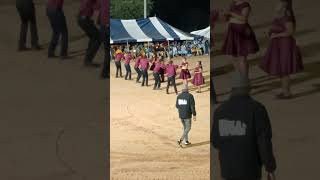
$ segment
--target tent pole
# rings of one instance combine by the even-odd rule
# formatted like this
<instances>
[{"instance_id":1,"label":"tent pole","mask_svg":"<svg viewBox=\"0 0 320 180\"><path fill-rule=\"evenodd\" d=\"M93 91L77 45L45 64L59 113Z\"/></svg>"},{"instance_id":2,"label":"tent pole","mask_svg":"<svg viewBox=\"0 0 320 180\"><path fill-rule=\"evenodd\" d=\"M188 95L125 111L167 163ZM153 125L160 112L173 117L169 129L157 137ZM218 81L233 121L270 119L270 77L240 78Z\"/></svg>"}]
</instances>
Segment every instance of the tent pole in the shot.
<instances>
[{"instance_id":1,"label":"tent pole","mask_svg":"<svg viewBox=\"0 0 320 180\"><path fill-rule=\"evenodd\" d=\"M169 40L167 40L168 48L168 52L167 53L169 60L171 59L170 54L170 44Z\"/></svg>"}]
</instances>

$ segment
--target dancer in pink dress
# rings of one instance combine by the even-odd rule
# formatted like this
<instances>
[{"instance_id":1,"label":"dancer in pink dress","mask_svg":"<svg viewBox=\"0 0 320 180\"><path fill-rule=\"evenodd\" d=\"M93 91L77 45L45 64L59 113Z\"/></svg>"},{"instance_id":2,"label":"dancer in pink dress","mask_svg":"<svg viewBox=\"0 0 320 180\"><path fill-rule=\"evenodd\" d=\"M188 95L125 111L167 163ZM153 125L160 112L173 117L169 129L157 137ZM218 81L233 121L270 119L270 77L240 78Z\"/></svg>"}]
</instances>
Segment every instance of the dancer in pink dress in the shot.
<instances>
[{"instance_id":1,"label":"dancer in pink dress","mask_svg":"<svg viewBox=\"0 0 320 180\"><path fill-rule=\"evenodd\" d=\"M180 78L184 81L182 82L186 85L188 85L188 79L191 78L191 75L188 69L188 67L189 65L185 56L182 57L182 62L180 66L181 67Z\"/></svg>"},{"instance_id":2,"label":"dancer in pink dress","mask_svg":"<svg viewBox=\"0 0 320 180\"><path fill-rule=\"evenodd\" d=\"M193 85L197 87L198 90L195 92L200 93L201 93L201 84L202 86L205 82L202 72L203 70L201 61L198 61L195 68L194 72L194 76L192 82Z\"/></svg>"},{"instance_id":3,"label":"dancer in pink dress","mask_svg":"<svg viewBox=\"0 0 320 180\"><path fill-rule=\"evenodd\" d=\"M282 86L282 92L276 98L282 99L286 99L291 98L290 84L290 80L289 75L299 72L303 70L303 64L301 54L296 44L296 41L293 35L295 31L296 26L296 22L295 17L292 6L292 0L280 0L276 9L276 16L272 24L269 34L271 41L265 55L263 60L260 65L263 70L270 75L280 77L281 82Z\"/></svg>"},{"instance_id":4,"label":"dancer in pink dress","mask_svg":"<svg viewBox=\"0 0 320 180\"><path fill-rule=\"evenodd\" d=\"M233 1L228 12L224 13L229 23L226 38L222 50L225 55L231 55L234 59L234 68L238 71L247 76L249 75L249 66L247 60L248 54L254 54L259 51L259 47L256 38L255 34L248 22L251 10L251 6L247 1L243 0L233 0Z\"/></svg>"}]
</instances>

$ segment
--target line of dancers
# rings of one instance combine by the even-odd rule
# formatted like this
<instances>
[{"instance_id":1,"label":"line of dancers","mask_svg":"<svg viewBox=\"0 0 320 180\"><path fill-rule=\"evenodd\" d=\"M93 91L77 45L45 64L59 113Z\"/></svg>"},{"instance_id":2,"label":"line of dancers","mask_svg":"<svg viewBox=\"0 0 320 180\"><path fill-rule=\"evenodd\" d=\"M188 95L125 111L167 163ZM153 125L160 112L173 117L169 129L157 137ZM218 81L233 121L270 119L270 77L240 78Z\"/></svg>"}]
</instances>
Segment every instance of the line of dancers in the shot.
<instances>
[{"instance_id":1,"label":"line of dancers","mask_svg":"<svg viewBox=\"0 0 320 180\"><path fill-rule=\"evenodd\" d=\"M205 84L205 80L203 74L203 69L201 61L197 61L196 66L193 72L193 78L191 75L189 68L189 64L187 60L186 56L181 56L181 64L179 65L174 64L172 60L168 60L167 65L165 56L158 56L156 52L155 55L149 59L143 50L141 51L139 56L135 58L132 54L128 51L123 52L119 47L115 52L114 56L114 60L116 69L116 78L122 77L122 62L126 70L124 80L132 80L131 64L133 64L134 70L137 72L136 83L140 83L140 79L142 79L141 86L149 86L149 71L153 71L154 83L153 90L161 90L161 83L165 82L165 74L167 78L166 94L169 94L169 87L173 86L175 93L178 94L177 88L176 81L177 70L180 69L180 73L179 78L182 79L184 85L188 85L188 81L192 78L192 83L195 87L197 89L196 93L201 93L201 87Z\"/></svg>"},{"instance_id":2,"label":"line of dancers","mask_svg":"<svg viewBox=\"0 0 320 180\"><path fill-rule=\"evenodd\" d=\"M259 67L270 76L275 76L280 78L282 88L280 93L275 97L279 99L288 99L292 97L290 85L290 75L303 71L303 65L301 53L294 37L294 33L296 29L296 22L292 0L279 0L275 9L275 13L273 21L268 33L269 42L268 47L262 60ZM212 24L214 24L218 19L227 22L228 26L225 39L222 48L222 54L233 57L233 65L236 71L238 71L242 74L249 76L249 71L248 56L251 54L256 54L260 49L254 31L249 23L249 19L252 9L252 7L248 1L244 0L233 0L228 10L227 11L221 10L214 10L215 18L212 18Z\"/></svg>"}]
</instances>

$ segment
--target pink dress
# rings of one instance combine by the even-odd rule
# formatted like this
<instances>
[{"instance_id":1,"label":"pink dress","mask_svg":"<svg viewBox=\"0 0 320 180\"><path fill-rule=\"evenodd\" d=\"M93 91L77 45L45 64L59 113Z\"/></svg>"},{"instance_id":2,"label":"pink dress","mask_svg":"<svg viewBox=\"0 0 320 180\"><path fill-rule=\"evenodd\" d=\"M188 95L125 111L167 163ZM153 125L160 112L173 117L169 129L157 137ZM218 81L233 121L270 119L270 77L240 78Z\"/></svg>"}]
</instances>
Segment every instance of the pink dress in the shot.
<instances>
[{"instance_id":1,"label":"pink dress","mask_svg":"<svg viewBox=\"0 0 320 180\"><path fill-rule=\"evenodd\" d=\"M202 72L199 70L202 70L198 67L196 67L194 71L194 76L192 82L192 84L196 85L194 86L199 86L204 84L205 82Z\"/></svg>"},{"instance_id":2,"label":"pink dress","mask_svg":"<svg viewBox=\"0 0 320 180\"><path fill-rule=\"evenodd\" d=\"M299 49L296 44L296 41L294 37L290 36L291 37L285 37L273 38L270 43L262 62L261 62L260 66L262 70L271 75L280 76L288 75L292 74L297 73L303 70L303 65L301 53ZM290 17L284 17L280 18L277 18L274 20L271 28L269 34L276 34L281 33L286 31L286 26L284 25L288 22L292 22L294 20Z\"/></svg>"},{"instance_id":3,"label":"pink dress","mask_svg":"<svg viewBox=\"0 0 320 180\"><path fill-rule=\"evenodd\" d=\"M234 57L246 57L250 54L253 54L259 51L259 46L254 32L251 27L248 23L244 24L240 24L230 23L229 24L226 36L222 50L225 55L230 55ZM249 3L248 2L244 2L240 4L235 4L237 3L233 2L230 7L230 11L239 15L241 15L243 9L246 8L252 9Z\"/></svg>"},{"instance_id":4,"label":"pink dress","mask_svg":"<svg viewBox=\"0 0 320 180\"><path fill-rule=\"evenodd\" d=\"M184 80L187 79L191 78L191 75L188 69L182 69L180 73L180 78ZM181 66L189 65L188 64L188 62L184 62L186 63L182 63Z\"/></svg>"}]
</instances>

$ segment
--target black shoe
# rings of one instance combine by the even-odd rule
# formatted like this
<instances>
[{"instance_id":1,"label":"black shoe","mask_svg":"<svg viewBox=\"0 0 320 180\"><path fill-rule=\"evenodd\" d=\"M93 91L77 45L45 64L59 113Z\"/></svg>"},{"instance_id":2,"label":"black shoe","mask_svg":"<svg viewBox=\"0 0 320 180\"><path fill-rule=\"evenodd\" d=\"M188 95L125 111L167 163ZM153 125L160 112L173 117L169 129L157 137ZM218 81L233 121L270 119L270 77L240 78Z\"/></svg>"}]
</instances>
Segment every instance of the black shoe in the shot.
<instances>
[{"instance_id":1,"label":"black shoe","mask_svg":"<svg viewBox=\"0 0 320 180\"><path fill-rule=\"evenodd\" d=\"M177 141L178 145L181 145L182 141L181 139Z\"/></svg>"}]
</instances>

